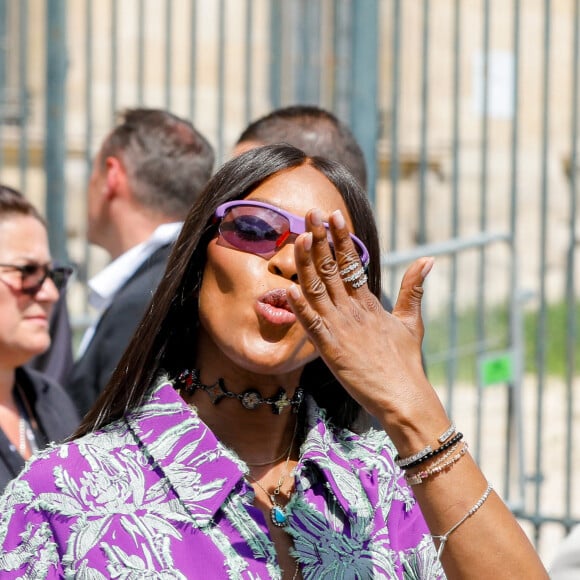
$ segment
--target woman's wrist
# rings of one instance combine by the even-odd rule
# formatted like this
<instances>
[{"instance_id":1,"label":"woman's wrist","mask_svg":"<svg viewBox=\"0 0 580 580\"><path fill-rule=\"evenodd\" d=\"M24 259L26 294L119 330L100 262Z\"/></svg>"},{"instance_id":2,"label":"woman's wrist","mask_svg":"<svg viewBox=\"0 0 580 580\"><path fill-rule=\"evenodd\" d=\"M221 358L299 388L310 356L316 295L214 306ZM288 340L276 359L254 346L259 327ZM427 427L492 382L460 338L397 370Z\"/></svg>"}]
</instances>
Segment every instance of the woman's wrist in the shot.
<instances>
[{"instance_id":1,"label":"woman's wrist","mask_svg":"<svg viewBox=\"0 0 580 580\"><path fill-rule=\"evenodd\" d=\"M448 439L447 434L450 430L452 423L434 390L429 384L430 393L425 396L415 397L409 401L401 401L395 406L376 415L397 449L399 457L404 458L413 456L420 453L429 447L426 453L440 446L440 440L443 436L444 440Z\"/></svg>"}]
</instances>

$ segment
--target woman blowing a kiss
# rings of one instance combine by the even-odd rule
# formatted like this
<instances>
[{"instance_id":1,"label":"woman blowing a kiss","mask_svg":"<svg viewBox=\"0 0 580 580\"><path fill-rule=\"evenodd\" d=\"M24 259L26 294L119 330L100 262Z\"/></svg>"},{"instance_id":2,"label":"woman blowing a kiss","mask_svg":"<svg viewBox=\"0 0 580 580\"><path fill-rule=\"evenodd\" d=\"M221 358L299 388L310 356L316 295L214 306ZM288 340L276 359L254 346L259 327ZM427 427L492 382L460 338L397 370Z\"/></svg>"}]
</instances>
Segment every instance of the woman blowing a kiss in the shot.
<instances>
[{"instance_id":1,"label":"woman blowing a kiss","mask_svg":"<svg viewBox=\"0 0 580 580\"><path fill-rule=\"evenodd\" d=\"M423 281L433 261L421 258L406 271L392 316L380 307L380 257L376 228L365 193L344 167L284 145L257 148L230 161L216 174L190 212L153 302L108 386L71 442L41 454L9 488L0 503L0 568L6 577L111 577L287 579L356 578L547 578L543 566L512 515L488 484L426 378L421 363L422 320L420 310ZM369 413L380 421L385 432L365 427Z\"/></svg>"}]
</instances>

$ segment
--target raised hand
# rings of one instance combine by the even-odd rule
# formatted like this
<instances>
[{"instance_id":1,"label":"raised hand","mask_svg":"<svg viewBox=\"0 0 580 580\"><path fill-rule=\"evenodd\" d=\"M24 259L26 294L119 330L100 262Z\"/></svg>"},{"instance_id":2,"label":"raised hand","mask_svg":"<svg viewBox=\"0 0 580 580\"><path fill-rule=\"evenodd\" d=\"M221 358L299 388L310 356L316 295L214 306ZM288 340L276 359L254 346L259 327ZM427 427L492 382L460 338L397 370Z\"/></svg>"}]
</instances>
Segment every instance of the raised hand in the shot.
<instances>
[{"instance_id":1,"label":"raised hand","mask_svg":"<svg viewBox=\"0 0 580 580\"><path fill-rule=\"evenodd\" d=\"M422 285L433 264L433 258L421 258L410 266L403 277L399 296L392 314L385 311L367 286L365 275L342 214L338 211L331 215L329 222L334 248L334 256L328 243L320 211L312 210L306 217L308 232L297 239L295 247L296 262L300 286L296 285L289 289L289 298L293 309L321 356L340 382L361 405L378 418L390 432L399 421L406 422L419 412L422 416L429 407L434 411L435 429L448 421L435 393L425 377L421 361L421 344L424 333L421 311ZM394 442L399 438L393 433Z\"/></svg>"}]
</instances>

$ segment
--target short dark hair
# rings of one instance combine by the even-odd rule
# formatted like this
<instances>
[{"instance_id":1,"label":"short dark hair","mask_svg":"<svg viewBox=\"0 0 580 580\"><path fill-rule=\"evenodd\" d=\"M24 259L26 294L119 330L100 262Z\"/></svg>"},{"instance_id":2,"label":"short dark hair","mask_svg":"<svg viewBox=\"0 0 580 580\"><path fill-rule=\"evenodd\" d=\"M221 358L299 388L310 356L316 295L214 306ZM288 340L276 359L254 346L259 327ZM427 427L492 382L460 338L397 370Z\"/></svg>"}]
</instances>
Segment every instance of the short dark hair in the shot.
<instances>
[{"instance_id":1,"label":"short dark hair","mask_svg":"<svg viewBox=\"0 0 580 580\"><path fill-rule=\"evenodd\" d=\"M46 226L45 220L34 206L17 190L5 185L0 184L0 221L13 214L33 217Z\"/></svg>"},{"instance_id":2,"label":"short dark hair","mask_svg":"<svg viewBox=\"0 0 580 580\"><path fill-rule=\"evenodd\" d=\"M319 157L309 157L303 152L286 144L255 148L227 162L209 182L191 209L169 259L166 272L138 329L117 367L109 383L76 432L78 436L101 427L120 417L127 411L138 406L162 369L172 378L190 365L195 356L196 337L199 320L197 299L206 262L206 248L216 234L218 225L214 218L215 209L226 201L245 198L266 179L282 171L308 164L324 174L337 189L343 199L352 220L355 232L369 250L370 260L367 273L369 288L376 296L380 296L380 256L378 235L371 207L365 192L357 181L341 164ZM360 407L341 386L319 357L305 367L301 382L321 407L326 409L329 419L340 427L352 426L360 413Z\"/></svg>"},{"instance_id":3,"label":"short dark hair","mask_svg":"<svg viewBox=\"0 0 580 580\"><path fill-rule=\"evenodd\" d=\"M214 164L214 152L212 147L204 136L196 130L190 122L167 111L158 109L137 108L126 110L120 114L119 123L105 139L100 152L100 161L103 167L108 156L118 157L123 164L133 187L134 195L142 205L168 216L180 220L184 218L192 204L211 176Z\"/></svg>"},{"instance_id":4,"label":"short dark hair","mask_svg":"<svg viewBox=\"0 0 580 580\"><path fill-rule=\"evenodd\" d=\"M309 156L320 156L339 162L346 166L365 189L367 188L367 169L363 151L350 129L333 114L325 109L312 105L294 105L274 110L249 124L239 137L237 144L254 141L261 145L269 145L283 143L289 144L302 150Z\"/></svg>"}]
</instances>

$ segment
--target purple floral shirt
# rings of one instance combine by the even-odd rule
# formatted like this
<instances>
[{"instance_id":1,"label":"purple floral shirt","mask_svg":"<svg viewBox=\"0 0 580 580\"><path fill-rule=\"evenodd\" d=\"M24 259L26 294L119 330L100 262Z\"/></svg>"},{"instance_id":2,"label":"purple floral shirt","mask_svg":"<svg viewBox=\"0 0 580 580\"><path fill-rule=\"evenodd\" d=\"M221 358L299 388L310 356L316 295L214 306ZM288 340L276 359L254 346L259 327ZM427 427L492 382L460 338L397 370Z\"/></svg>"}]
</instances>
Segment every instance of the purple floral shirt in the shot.
<instances>
[{"instance_id":1,"label":"purple floral shirt","mask_svg":"<svg viewBox=\"0 0 580 580\"><path fill-rule=\"evenodd\" d=\"M233 452L221 444L191 408L186 405L170 383L163 382L154 389L143 405L100 431L41 452L8 487L0 500L0 578L144 579L279 579L282 574L263 513L253 506L254 493L244 476L248 467ZM305 579L388 578L430 579L444 576L421 513L399 469L393 463L394 448L384 433L372 430L363 436L330 427L312 399L307 398L307 434L295 473L295 491L289 504L286 531L294 537L294 555Z\"/></svg>"}]
</instances>

